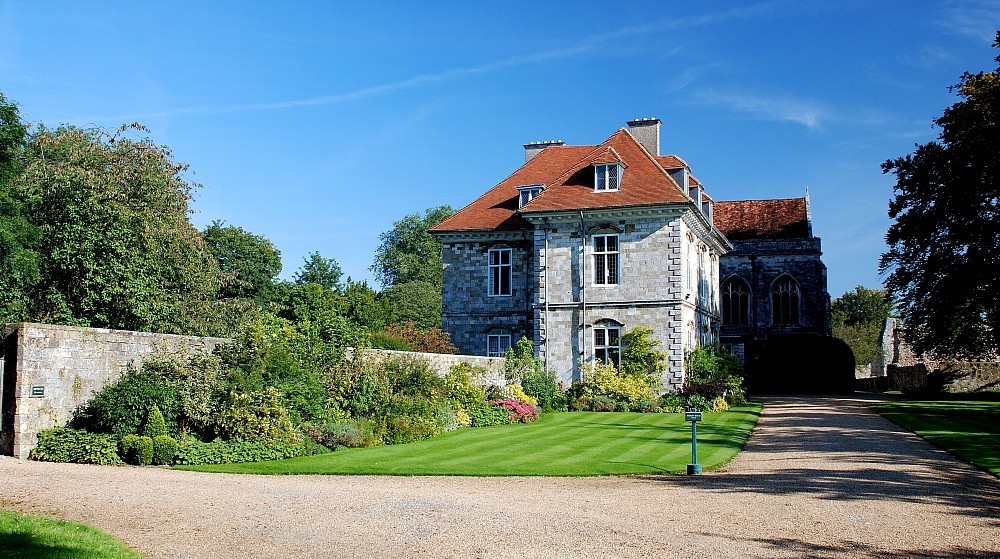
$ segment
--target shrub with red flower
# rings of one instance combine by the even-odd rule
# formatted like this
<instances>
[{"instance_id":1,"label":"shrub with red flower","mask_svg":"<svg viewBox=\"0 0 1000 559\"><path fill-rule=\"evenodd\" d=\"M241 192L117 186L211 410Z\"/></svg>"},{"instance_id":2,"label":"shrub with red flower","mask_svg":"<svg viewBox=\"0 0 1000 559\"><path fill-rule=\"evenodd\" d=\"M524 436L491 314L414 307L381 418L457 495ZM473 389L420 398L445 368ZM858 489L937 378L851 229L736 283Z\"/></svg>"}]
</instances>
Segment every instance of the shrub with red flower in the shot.
<instances>
[{"instance_id":1,"label":"shrub with red flower","mask_svg":"<svg viewBox=\"0 0 1000 559\"><path fill-rule=\"evenodd\" d=\"M508 411L511 423L529 423L537 419L539 414L538 409L533 405L520 401L512 399L501 399L499 400L490 400L489 403L495 406L502 407Z\"/></svg>"}]
</instances>

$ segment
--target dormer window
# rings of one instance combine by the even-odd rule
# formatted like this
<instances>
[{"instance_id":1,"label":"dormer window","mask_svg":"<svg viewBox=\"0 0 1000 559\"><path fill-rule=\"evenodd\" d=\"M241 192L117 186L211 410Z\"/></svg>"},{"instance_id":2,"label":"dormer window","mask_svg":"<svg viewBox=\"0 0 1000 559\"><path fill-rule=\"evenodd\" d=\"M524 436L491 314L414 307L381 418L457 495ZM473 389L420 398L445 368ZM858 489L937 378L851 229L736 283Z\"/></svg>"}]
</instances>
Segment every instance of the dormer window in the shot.
<instances>
[{"instance_id":1,"label":"dormer window","mask_svg":"<svg viewBox=\"0 0 1000 559\"><path fill-rule=\"evenodd\" d=\"M619 164L599 164L595 166L595 191L599 192L618 191L623 167Z\"/></svg>"},{"instance_id":2,"label":"dormer window","mask_svg":"<svg viewBox=\"0 0 1000 559\"><path fill-rule=\"evenodd\" d=\"M540 193L543 190L544 186L539 184L532 185L518 186L517 189L519 192L519 208L524 206Z\"/></svg>"}]
</instances>

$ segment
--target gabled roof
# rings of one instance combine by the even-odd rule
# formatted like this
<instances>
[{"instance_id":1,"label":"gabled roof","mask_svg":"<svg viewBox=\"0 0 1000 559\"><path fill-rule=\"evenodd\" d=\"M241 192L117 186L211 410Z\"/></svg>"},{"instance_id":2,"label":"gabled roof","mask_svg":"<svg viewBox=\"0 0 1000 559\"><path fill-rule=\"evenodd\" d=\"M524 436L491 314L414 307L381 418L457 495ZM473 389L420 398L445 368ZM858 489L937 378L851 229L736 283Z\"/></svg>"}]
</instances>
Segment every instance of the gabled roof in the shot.
<instances>
[{"instance_id":1,"label":"gabled roof","mask_svg":"<svg viewBox=\"0 0 1000 559\"><path fill-rule=\"evenodd\" d=\"M714 203L713 218L715 226L730 240L766 239L794 239L811 238L807 202L805 197L791 199L723 201Z\"/></svg>"},{"instance_id":2,"label":"gabled roof","mask_svg":"<svg viewBox=\"0 0 1000 559\"><path fill-rule=\"evenodd\" d=\"M531 226L519 215L517 186L542 183L546 188L521 209L520 213L528 213L643 206L691 202L687 196L653 156L640 146L626 130L620 129L599 146L551 146L546 148L507 178L456 214L431 229L435 232L455 231L523 229ZM618 191L595 192L593 164L620 162L624 168Z\"/></svg>"}]
</instances>

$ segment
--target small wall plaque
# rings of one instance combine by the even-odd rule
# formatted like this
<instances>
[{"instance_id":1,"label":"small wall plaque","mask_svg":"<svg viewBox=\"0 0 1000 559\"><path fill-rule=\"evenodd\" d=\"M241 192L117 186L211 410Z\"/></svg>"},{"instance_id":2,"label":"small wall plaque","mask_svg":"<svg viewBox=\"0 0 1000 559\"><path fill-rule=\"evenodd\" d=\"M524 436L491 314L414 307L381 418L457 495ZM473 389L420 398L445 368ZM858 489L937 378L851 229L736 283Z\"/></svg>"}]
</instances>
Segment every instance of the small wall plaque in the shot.
<instances>
[{"instance_id":1,"label":"small wall plaque","mask_svg":"<svg viewBox=\"0 0 1000 559\"><path fill-rule=\"evenodd\" d=\"M36 386L31 386L30 397L44 397L45 389L44 385L34 385Z\"/></svg>"}]
</instances>

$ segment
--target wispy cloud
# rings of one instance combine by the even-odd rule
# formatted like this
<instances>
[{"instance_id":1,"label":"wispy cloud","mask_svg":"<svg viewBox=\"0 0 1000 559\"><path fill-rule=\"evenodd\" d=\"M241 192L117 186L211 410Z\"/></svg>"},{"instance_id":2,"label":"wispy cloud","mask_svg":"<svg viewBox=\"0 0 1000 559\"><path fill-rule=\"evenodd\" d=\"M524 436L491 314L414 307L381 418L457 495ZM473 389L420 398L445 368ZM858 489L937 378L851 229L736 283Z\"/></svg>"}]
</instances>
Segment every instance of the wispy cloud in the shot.
<instances>
[{"instance_id":1,"label":"wispy cloud","mask_svg":"<svg viewBox=\"0 0 1000 559\"><path fill-rule=\"evenodd\" d=\"M715 25L736 19L751 19L767 13L787 4L782 1L767 1L733 9L707 13L689 18L673 18L654 21L646 24L624 27L576 41L570 46L523 54L472 66L447 69L437 72L421 74L394 81L362 88L347 92L305 98L256 103L186 107L126 116L91 117L82 120L113 120L146 119L199 114L219 114L277 110L341 104L404 90L517 68L542 64L553 61L580 56L596 52L618 41L676 29Z\"/></svg>"},{"instance_id":2,"label":"wispy cloud","mask_svg":"<svg viewBox=\"0 0 1000 559\"><path fill-rule=\"evenodd\" d=\"M963 35L978 42L992 43L997 31L998 22L1000 22L1000 0L954 0L946 3L942 9L944 17L939 18L939 23L951 32L959 35Z\"/></svg>"},{"instance_id":3,"label":"wispy cloud","mask_svg":"<svg viewBox=\"0 0 1000 559\"><path fill-rule=\"evenodd\" d=\"M746 114L754 118L799 124L814 130L821 128L833 112L826 106L816 101L798 99L784 95L769 96L741 93L734 93L708 90L697 93L693 98L692 104L721 107L737 113Z\"/></svg>"}]
</instances>

